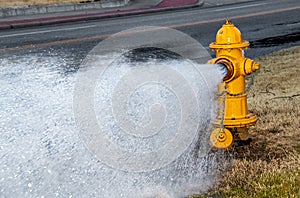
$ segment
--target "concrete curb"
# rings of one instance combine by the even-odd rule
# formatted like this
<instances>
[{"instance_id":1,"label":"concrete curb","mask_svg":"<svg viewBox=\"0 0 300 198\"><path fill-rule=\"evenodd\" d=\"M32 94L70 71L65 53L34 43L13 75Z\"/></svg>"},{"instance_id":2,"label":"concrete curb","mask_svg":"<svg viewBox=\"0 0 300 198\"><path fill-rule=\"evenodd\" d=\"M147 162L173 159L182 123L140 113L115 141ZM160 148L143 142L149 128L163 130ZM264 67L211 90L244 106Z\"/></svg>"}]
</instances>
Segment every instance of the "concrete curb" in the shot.
<instances>
[{"instance_id":1,"label":"concrete curb","mask_svg":"<svg viewBox=\"0 0 300 198\"><path fill-rule=\"evenodd\" d=\"M0 22L0 30L11 29L30 27L46 25L50 25L62 23L73 22L84 21L88 20L103 19L110 18L127 16L136 15L166 11L185 9L191 8L198 7L202 6L204 4L204 0L199 0L196 4L192 5L188 5L179 7L155 8L144 8L132 10L122 11L107 14L103 13L84 14L80 15L61 16L55 17L43 18L28 20L20 20L10 21Z\"/></svg>"},{"instance_id":2,"label":"concrete curb","mask_svg":"<svg viewBox=\"0 0 300 198\"><path fill-rule=\"evenodd\" d=\"M0 17L4 17L2 18L8 17L21 16L25 16L35 14L42 14L63 12L74 11L80 11L90 9L98 9L112 7L118 7L127 5L129 0L115 0L111 2L103 2L97 1L99 2L81 3L57 4L49 5L30 6L26 7L10 8L0 8Z\"/></svg>"}]
</instances>

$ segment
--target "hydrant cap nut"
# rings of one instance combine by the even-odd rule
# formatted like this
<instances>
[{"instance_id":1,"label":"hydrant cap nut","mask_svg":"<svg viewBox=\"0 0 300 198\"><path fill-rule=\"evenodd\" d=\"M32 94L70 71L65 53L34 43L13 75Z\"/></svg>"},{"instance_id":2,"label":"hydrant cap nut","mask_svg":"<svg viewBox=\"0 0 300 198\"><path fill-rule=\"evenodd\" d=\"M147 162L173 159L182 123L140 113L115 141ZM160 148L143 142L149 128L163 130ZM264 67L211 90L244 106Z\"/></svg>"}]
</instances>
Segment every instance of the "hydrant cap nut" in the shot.
<instances>
[{"instance_id":1,"label":"hydrant cap nut","mask_svg":"<svg viewBox=\"0 0 300 198\"><path fill-rule=\"evenodd\" d=\"M255 70L259 70L260 68L260 64L255 63L254 66Z\"/></svg>"},{"instance_id":2,"label":"hydrant cap nut","mask_svg":"<svg viewBox=\"0 0 300 198\"><path fill-rule=\"evenodd\" d=\"M244 66L244 71L245 75L248 75L260 69L260 65L258 64L254 61L250 59L245 59Z\"/></svg>"}]
</instances>

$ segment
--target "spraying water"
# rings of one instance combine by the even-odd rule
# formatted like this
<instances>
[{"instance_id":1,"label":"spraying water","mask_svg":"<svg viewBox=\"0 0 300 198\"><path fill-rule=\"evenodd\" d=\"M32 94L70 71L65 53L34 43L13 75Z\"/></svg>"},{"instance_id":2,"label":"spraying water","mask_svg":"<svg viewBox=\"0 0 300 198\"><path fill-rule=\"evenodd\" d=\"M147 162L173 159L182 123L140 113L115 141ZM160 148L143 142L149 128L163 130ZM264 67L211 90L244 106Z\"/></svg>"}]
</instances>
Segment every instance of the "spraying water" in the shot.
<instances>
[{"instance_id":1,"label":"spraying water","mask_svg":"<svg viewBox=\"0 0 300 198\"><path fill-rule=\"evenodd\" d=\"M211 122L215 119L218 106L216 93L218 85L226 72L223 67L215 65L201 65L191 61L204 62L209 58L205 49L192 38L175 30L162 27L145 27L122 32L103 41L89 53L79 70L76 55L62 54L34 54L23 56L1 57L0 70L0 197L75 197L128 198L143 197L147 198L164 197L180 198L191 194L205 191L216 179L218 165L222 164L220 156L210 150L209 137L212 127ZM146 47L156 47L160 49L168 49L177 53L166 54L161 50L148 54L154 49ZM143 46L146 53L134 50Z\"/></svg>"},{"instance_id":2,"label":"spraying water","mask_svg":"<svg viewBox=\"0 0 300 198\"><path fill-rule=\"evenodd\" d=\"M191 83L197 97L203 98L199 105L205 107L199 116L199 131L193 134L193 139L181 154L175 159L162 164L159 168L152 170L126 171L98 159L86 147L78 134L73 114L72 100L73 88L76 75L72 72L67 73L61 69L66 68L73 64L72 59L64 59L59 56L47 56L38 54L27 56L14 56L1 59L0 87L1 91L0 116L0 197L127 197L182 197L192 193L204 191L215 181L215 169L217 162L217 155L207 152L209 145L205 142L215 114L216 102L214 95L216 91L216 85L222 80L222 73L211 65L201 65L197 66L202 76L192 67L190 62L184 59L163 61L153 59L145 62L131 63L126 56L121 58L104 75L95 93L95 104L102 103L94 106L99 123L107 123L103 127L110 127L114 126L109 109L100 108L111 103L110 99L104 96L112 91L117 82L129 69L138 68L153 70L171 65L174 71L180 72L186 80ZM174 138L172 127L176 127L180 122L178 115L173 113L179 111L178 100L172 91L166 87L158 84L146 84L131 94L130 107L128 113L132 115L133 121L139 125L149 122L149 107L154 104L159 104L165 106L165 118L166 128L162 127L160 133L149 133L141 138L135 136L122 134L117 130L108 130L107 136L110 140L117 141L124 150L149 152L158 148ZM157 160L141 162L136 164L159 163L159 155ZM179 145L173 145L167 149L171 153ZM115 67L119 68L117 73Z\"/></svg>"}]
</instances>

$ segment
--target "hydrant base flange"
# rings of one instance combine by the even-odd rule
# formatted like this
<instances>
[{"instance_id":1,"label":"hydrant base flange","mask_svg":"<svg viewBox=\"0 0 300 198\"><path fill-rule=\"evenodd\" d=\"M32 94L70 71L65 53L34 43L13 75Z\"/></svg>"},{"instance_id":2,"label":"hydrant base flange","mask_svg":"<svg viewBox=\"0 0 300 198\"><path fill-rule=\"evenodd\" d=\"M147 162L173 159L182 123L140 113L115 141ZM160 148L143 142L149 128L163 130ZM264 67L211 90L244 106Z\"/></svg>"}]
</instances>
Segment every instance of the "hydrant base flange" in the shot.
<instances>
[{"instance_id":1,"label":"hydrant base flange","mask_svg":"<svg viewBox=\"0 0 300 198\"><path fill-rule=\"evenodd\" d=\"M244 127L248 128L256 124L257 120L257 117L255 115L251 114L248 115L248 116L244 118L234 119L235 118L229 119L224 119L223 123L226 128L244 128ZM220 126L221 124L221 119L217 119L214 123L214 125Z\"/></svg>"}]
</instances>

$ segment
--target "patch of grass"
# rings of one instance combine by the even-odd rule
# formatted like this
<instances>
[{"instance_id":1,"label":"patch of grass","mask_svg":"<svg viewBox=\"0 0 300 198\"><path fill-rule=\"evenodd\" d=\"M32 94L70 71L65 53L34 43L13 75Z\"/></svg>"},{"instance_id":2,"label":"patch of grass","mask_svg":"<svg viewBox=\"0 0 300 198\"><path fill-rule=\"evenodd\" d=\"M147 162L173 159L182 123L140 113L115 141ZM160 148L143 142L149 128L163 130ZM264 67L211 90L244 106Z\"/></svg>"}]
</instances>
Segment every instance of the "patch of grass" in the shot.
<instances>
[{"instance_id":1,"label":"patch of grass","mask_svg":"<svg viewBox=\"0 0 300 198\"><path fill-rule=\"evenodd\" d=\"M222 191L215 194L216 196L221 197L258 197L256 198L265 197L300 197L300 170L296 171L283 171L267 173L261 174L256 177L249 180L245 180Z\"/></svg>"},{"instance_id":2,"label":"patch of grass","mask_svg":"<svg viewBox=\"0 0 300 198\"><path fill-rule=\"evenodd\" d=\"M294 148L300 155L300 144L296 145L295 144Z\"/></svg>"},{"instance_id":3,"label":"patch of grass","mask_svg":"<svg viewBox=\"0 0 300 198\"><path fill-rule=\"evenodd\" d=\"M257 143L263 141L268 143L267 150L272 150L272 153L284 152L292 152L294 155L295 148L294 146L299 145L300 123L300 74L299 76L300 68L299 62L300 60L300 46L297 47L281 51L258 59L257 62L261 64L261 72L255 76L255 83L248 95L249 109L254 111L259 118L259 120L255 128L252 129L251 133ZM289 153L285 153L286 157L288 157Z\"/></svg>"},{"instance_id":4,"label":"patch of grass","mask_svg":"<svg viewBox=\"0 0 300 198\"><path fill-rule=\"evenodd\" d=\"M272 128L268 131L271 133L280 133L280 129L273 127L275 128Z\"/></svg>"},{"instance_id":5,"label":"patch of grass","mask_svg":"<svg viewBox=\"0 0 300 198\"><path fill-rule=\"evenodd\" d=\"M255 76L255 82L248 94L248 109L256 114L259 119L256 125L250 131L253 141L250 146L246 146L234 148L230 151L234 157L231 169L223 172L222 178L206 195L192 196L195 197L300 197L300 104L300 63L300 46L285 50L260 58L256 61L261 64L261 68L260 73Z\"/></svg>"},{"instance_id":6,"label":"patch of grass","mask_svg":"<svg viewBox=\"0 0 300 198\"><path fill-rule=\"evenodd\" d=\"M234 163L232 170L224 174L223 184L221 189L211 190L208 194L200 195L194 195L189 198L198 198L217 197L215 198L226 197L239 198L246 197L255 197L259 198L264 197L268 198L271 197L300 197L300 169L295 169L293 168L289 169L283 168L280 161L273 161L269 163L259 160L251 162L244 160L236 161Z\"/></svg>"}]
</instances>

